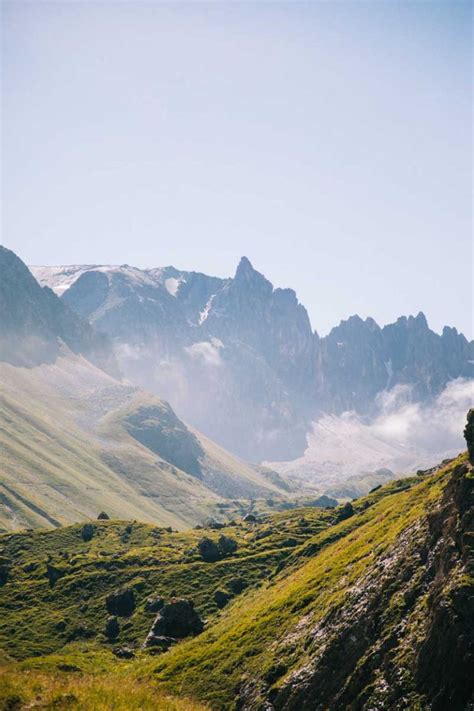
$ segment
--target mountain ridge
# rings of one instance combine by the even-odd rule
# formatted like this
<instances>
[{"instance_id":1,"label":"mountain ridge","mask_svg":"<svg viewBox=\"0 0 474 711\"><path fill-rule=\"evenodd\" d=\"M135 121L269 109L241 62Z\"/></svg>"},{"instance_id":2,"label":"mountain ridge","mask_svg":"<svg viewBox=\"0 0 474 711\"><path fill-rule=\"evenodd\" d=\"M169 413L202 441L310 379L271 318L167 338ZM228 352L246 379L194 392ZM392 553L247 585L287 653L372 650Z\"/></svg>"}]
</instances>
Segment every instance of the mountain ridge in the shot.
<instances>
[{"instance_id":1,"label":"mountain ridge","mask_svg":"<svg viewBox=\"0 0 474 711\"><path fill-rule=\"evenodd\" d=\"M431 330L423 313L402 318L381 328L372 317L349 316L322 338L313 330L308 314L293 290L276 288L253 267L248 257L242 257L233 278L221 279L194 272L184 272L171 267L142 270L129 267L81 267L72 283L69 272L61 277L61 268L33 268L39 280L63 290L62 278L68 280L61 299L114 340L121 366L130 380L149 387L172 402L178 413L193 425L239 455L255 461L291 460L302 456L313 422L323 414L337 414L352 411L369 418L378 415L378 395L402 387L413 402L429 403L439 395L450 381L460 378L474 379L474 342L470 342L454 328L446 326L440 335ZM202 402L201 393L206 391L206 403Z\"/></svg>"}]
</instances>

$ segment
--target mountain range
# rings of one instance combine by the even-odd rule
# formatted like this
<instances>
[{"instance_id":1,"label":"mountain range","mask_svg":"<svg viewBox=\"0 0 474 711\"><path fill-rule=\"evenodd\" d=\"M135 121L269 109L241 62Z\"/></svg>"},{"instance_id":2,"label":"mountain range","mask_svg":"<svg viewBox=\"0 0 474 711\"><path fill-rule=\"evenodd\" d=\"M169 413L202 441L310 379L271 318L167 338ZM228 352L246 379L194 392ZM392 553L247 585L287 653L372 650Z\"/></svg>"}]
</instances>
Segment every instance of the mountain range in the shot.
<instances>
[{"instance_id":1,"label":"mountain range","mask_svg":"<svg viewBox=\"0 0 474 711\"><path fill-rule=\"evenodd\" d=\"M112 339L119 364L126 378L168 399L181 417L236 454L253 461L292 460L303 455L313 423L323 415L337 415L349 411L369 420L380 414L380 394L403 392L408 401L429 404L455 379L474 379L474 342L470 342L454 328L446 326L440 335L431 330L423 313L401 318L382 328L371 318L363 319L356 315L342 322L323 338L313 331L307 312L292 289L276 288L254 268L246 257L242 257L233 278L221 279L194 272L181 271L173 267L142 269L127 266L100 266L30 267L40 284L52 287L63 303Z\"/></svg>"},{"instance_id":2,"label":"mountain range","mask_svg":"<svg viewBox=\"0 0 474 711\"><path fill-rule=\"evenodd\" d=\"M103 508L115 517L133 518L182 528L200 522L217 511L221 505L230 507L229 499L248 499L252 497L287 496L288 486L275 472L249 464L231 454L179 419L166 401L122 379L110 339L93 328L47 287L41 287L24 264L13 252L0 246L0 440L1 456L0 495L0 526L5 529L61 525L95 515Z\"/></svg>"}]
</instances>

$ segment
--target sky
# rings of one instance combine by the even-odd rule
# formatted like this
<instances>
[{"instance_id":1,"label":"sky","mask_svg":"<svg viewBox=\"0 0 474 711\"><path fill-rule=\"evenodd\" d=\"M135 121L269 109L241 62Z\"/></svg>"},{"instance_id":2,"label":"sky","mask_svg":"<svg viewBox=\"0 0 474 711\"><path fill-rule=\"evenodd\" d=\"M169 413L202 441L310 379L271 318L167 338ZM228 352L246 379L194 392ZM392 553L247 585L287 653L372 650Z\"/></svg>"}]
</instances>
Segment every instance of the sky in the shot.
<instances>
[{"instance_id":1,"label":"sky","mask_svg":"<svg viewBox=\"0 0 474 711\"><path fill-rule=\"evenodd\" d=\"M2 67L1 241L29 264L128 264L141 267L169 266L230 277L243 254L276 285L294 288L320 335L353 313L374 317L381 325L422 309L435 331L448 324L473 337L473 310L471 91L471 4L446 0L442 2L391 0L340 2L113 2L19 0L1 3Z\"/></svg>"}]
</instances>

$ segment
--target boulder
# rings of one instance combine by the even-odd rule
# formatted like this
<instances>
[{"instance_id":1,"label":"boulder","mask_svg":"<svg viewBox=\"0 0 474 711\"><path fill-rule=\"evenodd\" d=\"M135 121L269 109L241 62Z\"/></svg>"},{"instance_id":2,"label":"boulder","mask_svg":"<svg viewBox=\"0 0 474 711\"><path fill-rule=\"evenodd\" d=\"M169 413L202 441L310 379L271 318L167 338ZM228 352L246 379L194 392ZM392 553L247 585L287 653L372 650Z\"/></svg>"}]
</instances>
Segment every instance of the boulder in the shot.
<instances>
[{"instance_id":1,"label":"boulder","mask_svg":"<svg viewBox=\"0 0 474 711\"><path fill-rule=\"evenodd\" d=\"M229 601L230 599L230 595L224 591L220 590L216 590L214 594L214 600L219 608L223 608Z\"/></svg>"},{"instance_id":2,"label":"boulder","mask_svg":"<svg viewBox=\"0 0 474 711\"><path fill-rule=\"evenodd\" d=\"M103 512L100 512L97 518L99 520L109 520L110 518L108 514L106 512L102 511Z\"/></svg>"},{"instance_id":3,"label":"boulder","mask_svg":"<svg viewBox=\"0 0 474 711\"><path fill-rule=\"evenodd\" d=\"M216 543L209 538L205 537L200 540L197 547L200 554L203 560L207 562L215 562L221 558L221 554L219 549Z\"/></svg>"},{"instance_id":4,"label":"boulder","mask_svg":"<svg viewBox=\"0 0 474 711\"><path fill-rule=\"evenodd\" d=\"M247 583L241 578L236 577L229 580L228 585L229 589L236 595L241 593L247 587Z\"/></svg>"},{"instance_id":5,"label":"boulder","mask_svg":"<svg viewBox=\"0 0 474 711\"><path fill-rule=\"evenodd\" d=\"M237 543L233 538L223 535L221 535L218 540L217 543L211 539L206 537L200 540L197 547L200 554L204 561L209 562L214 562L231 555L237 550Z\"/></svg>"},{"instance_id":6,"label":"boulder","mask_svg":"<svg viewBox=\"0 0 474 711\"><path fill-rule=\"evenodd\" d=\"M158 613L152 625L149 633L145 641L144 647L162 646L166 646L169 640L179 639L198 634L203 630L204 625L191 600L184 598L172 598L168 603L164 604Z\"/></svg>"},{"instance_id":7,"label":"boulder","mask_svg":"<svg viewBox=\"0 0 474 711\"><path fill-rule=\"evenodd\" d=\"M354 514L354 510L352 505L350 502L346 502L337 512L337 521L341 521L345 520L349 518Z\"/></svg>"},{"instance_id":8,"label":"boulder","mask_svg":"<svg viewBox=\"0 0 474 711\"><path fill-rule=\"evenodd\" d=\"M257 521L257 519L255 515L250 513L245 516L244 515L243 521L247 523L256 523Z\"/></svg>"},{"instance_id":9,"label":"boulder","mask_svg":"<svg viewBox=\"0 0 474 711\"><path fill-rule=\"evenodd\" d=\"M226 557L233 554L237 549L237 542L233 538L223 535L221 535L218 540L218 548L220 552L222 557Z\"/></svg>"},{"instance_id":10,"label":"boulder","mask_svg":"<svg viewBox=\"0 0 474 711\"><path fill-rule=\"evenodd\" d=\"M93 538L95 530L93 525L90 523L85 523L81 530L81 536L84 542L88 542Z\"/></svg>"},{"instance_id":11,"label":"boulder","mask_svg":"<svg viewBox=\"0 0 474 711\"><path fill-rule=\"evenodd\" d=\"M110 616L107 620L105 625L104 632L105 636L109 639L116 639L120 632L120 627L118 619L116 616Z\"/></svg>"},{"instance_id":12,"label":"boulder","mask_svg":"<svg viewBox=\"0 0 474 711\"><path fill-rule=\"evenodd\" d=\"M144 644L144 648L149 649L153 649L157 651L167 651L170 647L170 646L176 642L176 639L160 635L156 635L150 630L149 634L148 634Z\"/></svg>"},{"instance_id":13,"label":"boulder","mask_svg":"<svg viewBox=\"0 0 474 711\"><path fill-rule=\"evenodd\" d=\"M0 558L0 587L5 585L9 578L10 574L10 561L4 558Z\"/></svg>"},{"instance_id":14,"label":"boulder","mask_svg":"<svg viewBox=\"0 0 474 711\"><path fill-rule=\"evenodd\" d=\"M135 657L135 653L134 652L130 647L124 646L122 647L115 647L112 651L115 656L122 659L131 659Z\"/></svg>"},{"instance_id":15,"label":"boulder","mask_svg":"<svg viewBox=\"0 0 474 711\"><path fill-rule=\"evenodd\" d=\"M108 611L111 615L127 617L131 615L135 609L136 605L134 590L130 588L122 588L109 594L106 599L106 606Z\"/></svg>"},{"instance_id":16,"label":"boulder","mask_svg":"<svg viewBox=\"0 0 474 711\"><path fill-rule=\"evenodd\" d=\"M54 587L57 581L61 578L67 573L67 569L61 566L55 565L47 562L46 569L46 577L48 578L50 587Z\"/></svg>"}]
</instances>

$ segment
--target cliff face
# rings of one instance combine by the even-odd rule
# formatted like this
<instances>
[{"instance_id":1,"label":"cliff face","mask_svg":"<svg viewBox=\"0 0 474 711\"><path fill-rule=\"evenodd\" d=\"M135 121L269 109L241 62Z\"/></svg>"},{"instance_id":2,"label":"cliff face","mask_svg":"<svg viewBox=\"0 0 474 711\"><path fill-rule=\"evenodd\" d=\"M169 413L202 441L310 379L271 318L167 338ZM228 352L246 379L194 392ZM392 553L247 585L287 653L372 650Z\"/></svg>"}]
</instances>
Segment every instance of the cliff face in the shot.
<instances>
[{"instance_id":1,"label":"cliff face","mask_svg":"<svg viewBox=\"0 0 474 711\"><path fill-rule=\"evenodd\" d=\"M310 659L292 673L279 688L268 692L273 708L280 710L362 708L384 709L425 708L434 711L465 709L474 689L474 599L471 576L474 571L474 477L470 466L466 462L456 467L439 504L427 517L415 522L400 535L395 543L357 583L343 606L332 611L315 626L304 630L304 646Z\"/></svg>"}]
</instances>

